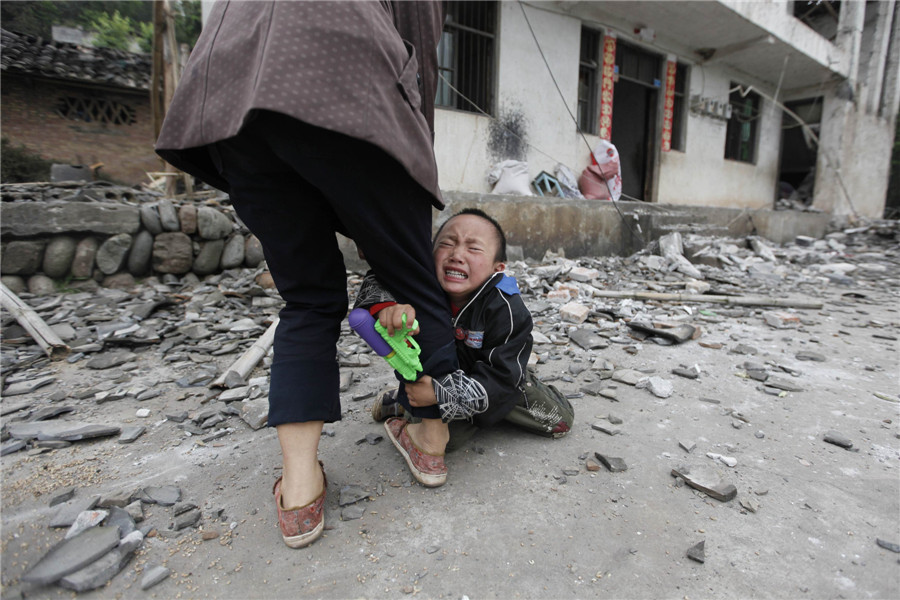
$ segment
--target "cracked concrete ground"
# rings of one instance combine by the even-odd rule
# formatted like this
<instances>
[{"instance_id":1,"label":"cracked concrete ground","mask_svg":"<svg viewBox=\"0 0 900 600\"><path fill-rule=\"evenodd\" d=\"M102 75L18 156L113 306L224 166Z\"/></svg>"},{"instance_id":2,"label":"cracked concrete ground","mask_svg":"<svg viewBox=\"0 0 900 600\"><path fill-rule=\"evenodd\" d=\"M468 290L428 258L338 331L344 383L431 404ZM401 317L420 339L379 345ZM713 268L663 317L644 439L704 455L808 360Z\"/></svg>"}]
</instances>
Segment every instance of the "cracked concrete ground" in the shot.
<instances>
[{"instance_id":1,"label":"cracked concrete ground","mask_svg":"<svg viewBox=\"0 0 900 600\"><path fill-rule=\"evenodd\" d=\"M553 280L536 276L537 264L512 265L545 342L534 345L539 375L573 397L576 423L569 435L553 441L504 426L482 432L446 459L451 473L446 486L429 490L413 483L402 459L387 440L369 445L365 435L384 431L366 412L373 395L395 380L387 365L369 353L370 365L341 368L353 381L343 394L344 420L326 427L320 447L329 482L325 536L309 548L291 551L280 542L271 491L280 463L277 440L272 429L253 430L233 414L220 426L231 431L205 443L164 416L225 406L203 388L176 385L195 366L226 370L236 354L168 360L158 344L139 347L128 365L100 371L85 368L86 360L36 363L30 370L5 366L7 380L52 375L55 381L30 393L1 399L4 411L16 403L30 406L2 417L6 427L21 413L63 403L74 409L60 418L122 426L145 424L147 432L129 445L109 436L43 452L28 448L2 457L2 598L71 598L69 589L21 583L20 578L66 531L48 528L53 493L75 485L76 498L174 484L203 512L199 526L172 532L172 508L146 504L143 525L155 529L128 565L104 587L78 595L85 598L367 598L416 596L428 598L657 598L661 597L894 598L900 596L899 555L877 544L877 539L900 544L900 321L898 301L900 256L893 245L869 248L868 264L881 263L886 269L860 269L852 284L840 285L776 248L782 283L771 277L738 279L751 293L822 301L821 309L755 308L681 302L614 300L579 295L592 314L584 324L609 340L607 347L586 351L568 340L573 324L561 320L549 292L570 285L564 273L574 265L599 269L606 278L597 289L677 289L681 273L650 268L636 259L544 260L563 267ZM711 466L738 489L735 499L723 503L680 483L670 471L683 464ZM631 334L625 322L638 318L698 325L700 337L678 345L661 345ZM674 390L667 399L607 377L610 364L666 379ZM158 389L161 394L140 402L130 395L98 404L96 396L76 397L107 379L119 386ZM341 487L353 484L368 490L362 518L342 521L338 499ZM587 471L586 462L596 452L625 459L626 472ZM801 391L768 390L749 373L760 370L794 383ZM139 589L144 570L165 564L171 576L145 592ZM350 365L364 349L347 333L340 342L341 356ZM791 315L783 330L766 323L765 315L774 311ZM832 429L854 443L850 450L823 441ZM688 560L686 550L705 540L705 563ZM671 369L699 367L697 380L671 375ZM222 306L202 315L211 322L227 320ZM186 306L177 304L166 310L181 324ZM819 354L825 361L798 360L803 351ZM4 352L24 353L5 336ZM731 468L707 453L736 459ZM611 436L591 427L594 423L621 433ZM678 442L693 442L697 446L688 454ZM613 399L586 391L603 387ZM845 247L840 261L855 262ZM136 417L137 409L149 409L149 418ZM267 375L263 364L251 376ZM734 354L740 346L756 354Z\"/></svg>"}]
</instances>

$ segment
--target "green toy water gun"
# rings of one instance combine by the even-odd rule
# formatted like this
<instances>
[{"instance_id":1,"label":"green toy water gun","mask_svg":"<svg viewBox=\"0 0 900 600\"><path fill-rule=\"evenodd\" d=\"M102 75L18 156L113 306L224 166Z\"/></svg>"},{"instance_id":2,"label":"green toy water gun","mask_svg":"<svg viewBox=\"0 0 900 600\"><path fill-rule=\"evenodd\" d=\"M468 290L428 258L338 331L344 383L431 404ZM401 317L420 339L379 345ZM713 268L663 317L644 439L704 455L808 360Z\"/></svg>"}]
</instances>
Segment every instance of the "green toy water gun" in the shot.
<instances>
[{"instance_id":1,"label":"green toy water gun","mask_svg":"<svg viewBox=\"0 0 900 600\"><path fill-rule=\"evenodd\" d=\"M419 326L415 320L410 328L406 326L406 314L402 315L403 328L395 331L394 335L390 336L385 328L365 309L357 308L349 314L348 321L352 329L360 335L378 355L383 357L406 381L416 381L417 373L423 370L419 357L420 353L420 348L417 342L408 334Z\"/></svg>"}]
</instances>

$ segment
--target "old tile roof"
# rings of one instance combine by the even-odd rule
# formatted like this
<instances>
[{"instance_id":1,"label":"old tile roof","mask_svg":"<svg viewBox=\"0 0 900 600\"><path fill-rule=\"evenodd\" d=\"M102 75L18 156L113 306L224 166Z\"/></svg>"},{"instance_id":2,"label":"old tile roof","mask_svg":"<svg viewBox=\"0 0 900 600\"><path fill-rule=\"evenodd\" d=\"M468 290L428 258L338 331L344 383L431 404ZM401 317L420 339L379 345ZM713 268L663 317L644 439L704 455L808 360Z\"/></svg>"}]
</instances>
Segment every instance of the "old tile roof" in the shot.
<instances>
[{"instance_id":1,"label":"old tile roof","mask_svg":"<svg viewBox=\"0 0 900 600\"><path fill-rule=\"evenodd\" d=\"M136 90L148 90L151 76L151 56L106 48L96 48L61 42L48 42L32 36L0 30L0 40L2 47L0 54L0 71L59 80L98 84Z\"/></svg>"}]
</instances>

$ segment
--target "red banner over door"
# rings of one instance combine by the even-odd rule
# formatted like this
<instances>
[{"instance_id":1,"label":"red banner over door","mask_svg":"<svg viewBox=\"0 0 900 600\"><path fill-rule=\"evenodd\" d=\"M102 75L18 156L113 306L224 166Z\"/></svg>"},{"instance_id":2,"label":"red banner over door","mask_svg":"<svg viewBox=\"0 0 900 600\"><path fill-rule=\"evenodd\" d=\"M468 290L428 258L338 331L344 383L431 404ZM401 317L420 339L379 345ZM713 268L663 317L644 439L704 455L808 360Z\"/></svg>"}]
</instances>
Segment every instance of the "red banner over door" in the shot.
<instances>
[{"instance_id":1,"label":"red banner over door","mask_svg":"<svg viewBox=\"0 0 900 600\"><path fill-rule=\"evenodd\" d=\"M608 34L604 36L603 47L602 74L601 82L599 129L599 137L602 139L611 139L613 100L616 46L616 37Z\"/></svg>"},{"instance_id":2,"label":"red banner over door","mask_svg":"<svg viewBox=\"0 0 900 600\"><path fill-rule=\"evenodd\" d=\"M674 109L674 100L676 77L676 61L667 60L665 94L661 147L662 152L667 152L671 150L672 132Z\"/></svg>"}]
</instances>

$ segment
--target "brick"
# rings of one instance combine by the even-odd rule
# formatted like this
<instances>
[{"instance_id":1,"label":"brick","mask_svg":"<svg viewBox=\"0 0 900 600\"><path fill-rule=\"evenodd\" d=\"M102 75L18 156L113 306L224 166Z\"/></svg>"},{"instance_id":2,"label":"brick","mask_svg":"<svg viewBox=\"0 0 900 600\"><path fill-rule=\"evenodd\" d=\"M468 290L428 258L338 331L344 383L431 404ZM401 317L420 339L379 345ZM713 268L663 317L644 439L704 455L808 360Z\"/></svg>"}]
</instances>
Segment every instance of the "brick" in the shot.
<instances>
[{"instance_id":1,"label":"brick","mask_svg":"<svg viewBox=\"0 0 900 600\"><path fill-rule=\"evenodd\" d=\"M560 307L560 316L565 321L580 324L586 321L590 311L590 308L576 302L570 302Z\"/></svg>"}]
</instances>

